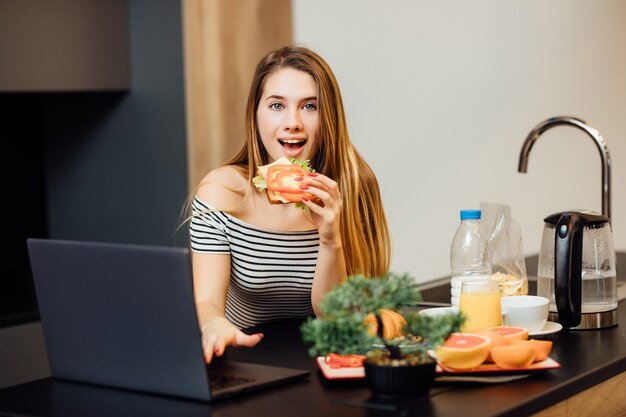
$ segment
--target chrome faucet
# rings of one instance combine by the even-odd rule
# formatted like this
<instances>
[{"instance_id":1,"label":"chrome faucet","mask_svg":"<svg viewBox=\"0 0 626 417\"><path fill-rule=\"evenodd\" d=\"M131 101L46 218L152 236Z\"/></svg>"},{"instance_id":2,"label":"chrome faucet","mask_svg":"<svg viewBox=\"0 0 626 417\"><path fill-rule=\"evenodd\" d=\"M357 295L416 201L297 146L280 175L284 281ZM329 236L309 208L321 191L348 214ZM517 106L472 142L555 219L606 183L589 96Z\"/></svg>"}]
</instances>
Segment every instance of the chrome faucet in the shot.
<instances>
[{"instance_id":1,"label":"chrome faucet","mask_svg":"<svg viewBox=\"0 0 626 417\"><path fill-rule=\"evenodd\" d=\"M521 173L526 173L530 151L533 145L542 133L553 127L561 125L567 125L576 127L587 133L595 142L599 151L602 162L602 214L611 219L611 161L608 148L604 140L597 130L587 125L583 120L572 117L562 116L548 119L540 123L532 129L525 140L520 153L518 171Z\"/></svg>"}]
</instances>

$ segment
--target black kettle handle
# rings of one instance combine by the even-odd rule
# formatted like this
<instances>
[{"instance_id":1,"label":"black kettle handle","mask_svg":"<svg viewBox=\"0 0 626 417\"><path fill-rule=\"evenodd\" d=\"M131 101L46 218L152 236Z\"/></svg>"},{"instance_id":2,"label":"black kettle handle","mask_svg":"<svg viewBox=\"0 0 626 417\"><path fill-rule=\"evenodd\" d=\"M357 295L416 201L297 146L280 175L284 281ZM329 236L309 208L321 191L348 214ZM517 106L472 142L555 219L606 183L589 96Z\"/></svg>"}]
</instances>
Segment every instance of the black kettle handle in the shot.
<instances>
[{"instance_id":1,"label":"black kettle handle","mask_svg":"<svg viewBox=\"0 0 626 417\"><path fill-rule=\"evenodd\" d=\"M555 298L558 314L558 321L565 327L569 328L578 326L581 320L582 272L582 252L584 221L575 213L570 212L562 215L557 222L555 230L555 272Z\"/></svg>"}]
</instances>

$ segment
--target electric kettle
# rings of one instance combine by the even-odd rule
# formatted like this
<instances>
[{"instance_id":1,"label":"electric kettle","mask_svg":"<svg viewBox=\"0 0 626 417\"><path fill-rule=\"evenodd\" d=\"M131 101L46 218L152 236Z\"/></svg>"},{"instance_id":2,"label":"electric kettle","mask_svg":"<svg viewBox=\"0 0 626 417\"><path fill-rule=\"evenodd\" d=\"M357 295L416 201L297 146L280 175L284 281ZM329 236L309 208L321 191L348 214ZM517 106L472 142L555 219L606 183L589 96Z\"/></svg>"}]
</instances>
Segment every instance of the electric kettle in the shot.
<instances>
[{"instance_id":1,"label":"electric kettle","mask_svg":"<svg viewBox=\"0 0 626 417\"><path fill-rule=\"evenodd\" d=\"M591 211L570 211L551 215L545 218L537 275L537 295L544 296L550 300L550 311L549 320L560 322L565 328L576 329L596 329L617 326L617 297L616 260L609 218Z\"/></svg>"}]
</instances>

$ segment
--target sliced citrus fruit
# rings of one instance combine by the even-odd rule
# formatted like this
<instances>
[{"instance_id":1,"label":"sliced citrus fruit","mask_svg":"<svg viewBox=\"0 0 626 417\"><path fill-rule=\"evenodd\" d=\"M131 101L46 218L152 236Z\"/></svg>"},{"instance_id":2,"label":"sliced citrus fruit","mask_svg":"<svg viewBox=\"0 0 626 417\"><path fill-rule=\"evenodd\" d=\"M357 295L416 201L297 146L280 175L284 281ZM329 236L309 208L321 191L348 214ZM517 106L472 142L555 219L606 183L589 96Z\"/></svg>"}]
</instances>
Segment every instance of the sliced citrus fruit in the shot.
<instances>
[{"instance_id":1,"label":"sliced citrus fruit","mask_svg":"<svg viewBox=\"0 0 626 417\"><path fill-rule=\"evenodd\" d=\"M495 331L486 329L485 329L474 332L478 334L485 336L489 338L491 343L491 348L510 344L511 342L503 336ZM493 362L492 358L490 353L486 358L485 362Z\"/></svg>"},{"instance_id":2,"label":"sliced citrus fruit","mask_svg":"<svg viewBox=\"0 0 626 417\"><path fill-rule=\"evenodd\" d=\"M487 329L497 333L502 336L506 339L510 341L517 340L528 340L528 329L520 327L504 326L497 326Z\"/></svg>"},{"instance_id":3,"label":"sliced citrus fruit","mask_svg":"<svg viewBox=\"0 0 626 417\"><path fill-rule=\"evenodd\" d=\"M488 355L491 345L490 339L486 336L478 334L468 333L452 333L446 340L436 351L437 360L446 366L450 368L462 370L475 368L484 362Z\"/></svg>"},{"instance_id":4,"label":"sliced citrus fruit","mask_svg":"<svg viewBox=\"0 0 626 417\"><path fill-rule=\"evenodd\" d=\"M535 357L534 361L541 361L545 360L548 356L552 349L553 343L552 341L531 339L532 340L515 340L510 343L515 344L527 344L532 347L535 351Z\"/></svg>"},{"instance_id":5,"label":"sliced citrus fruit","mask_svg":"<svg viewBox=\"0 0 626 417\"><path fill-rule=\"evenodd\" d=\"M513 344L496 347L491 350L491 357L497 366L504 369L521 368L525 368L532 364L535 358L535 349L527 343L519 343L517 344Z\"/></svg>"},{"instance_id":6,"label":"sliced citrus fruit","mask_svg":"<svg viewBox=\"0 0 626 417\"><path fill-rule=\"evenodd\" d=\"M379 314L381 318L383 326L383 338L387 339L391 339L402 336L402 331L407 323L402 315L395 311L387 309L380 309ZM377 336L378 324L375 315L372 312L365 317L364 322L368 329L368 332L373 336Z\"/></svg>"}]
</instances>

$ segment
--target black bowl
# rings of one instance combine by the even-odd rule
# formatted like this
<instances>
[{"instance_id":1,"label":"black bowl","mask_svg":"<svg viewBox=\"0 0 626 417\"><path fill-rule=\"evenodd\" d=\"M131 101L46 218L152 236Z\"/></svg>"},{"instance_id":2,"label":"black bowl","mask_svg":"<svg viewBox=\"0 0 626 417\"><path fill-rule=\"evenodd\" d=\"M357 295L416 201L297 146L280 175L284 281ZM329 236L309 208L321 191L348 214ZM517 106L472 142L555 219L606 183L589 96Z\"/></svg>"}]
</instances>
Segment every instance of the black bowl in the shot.
<instances>
[{"instance_id":1,"label":"black bowl","mask_svg":"<svg viewBox=\"0 0 626 417\"><path fill-rule=\"evenodd\" d=\"M380 365L365 359L364 364L365 374L367 383L374 396L384 398L406 398L427 396L434 382L435 378L436 363L434 362L424 364L391 366L393 365Z\"/></svg>"}]
</instances>

